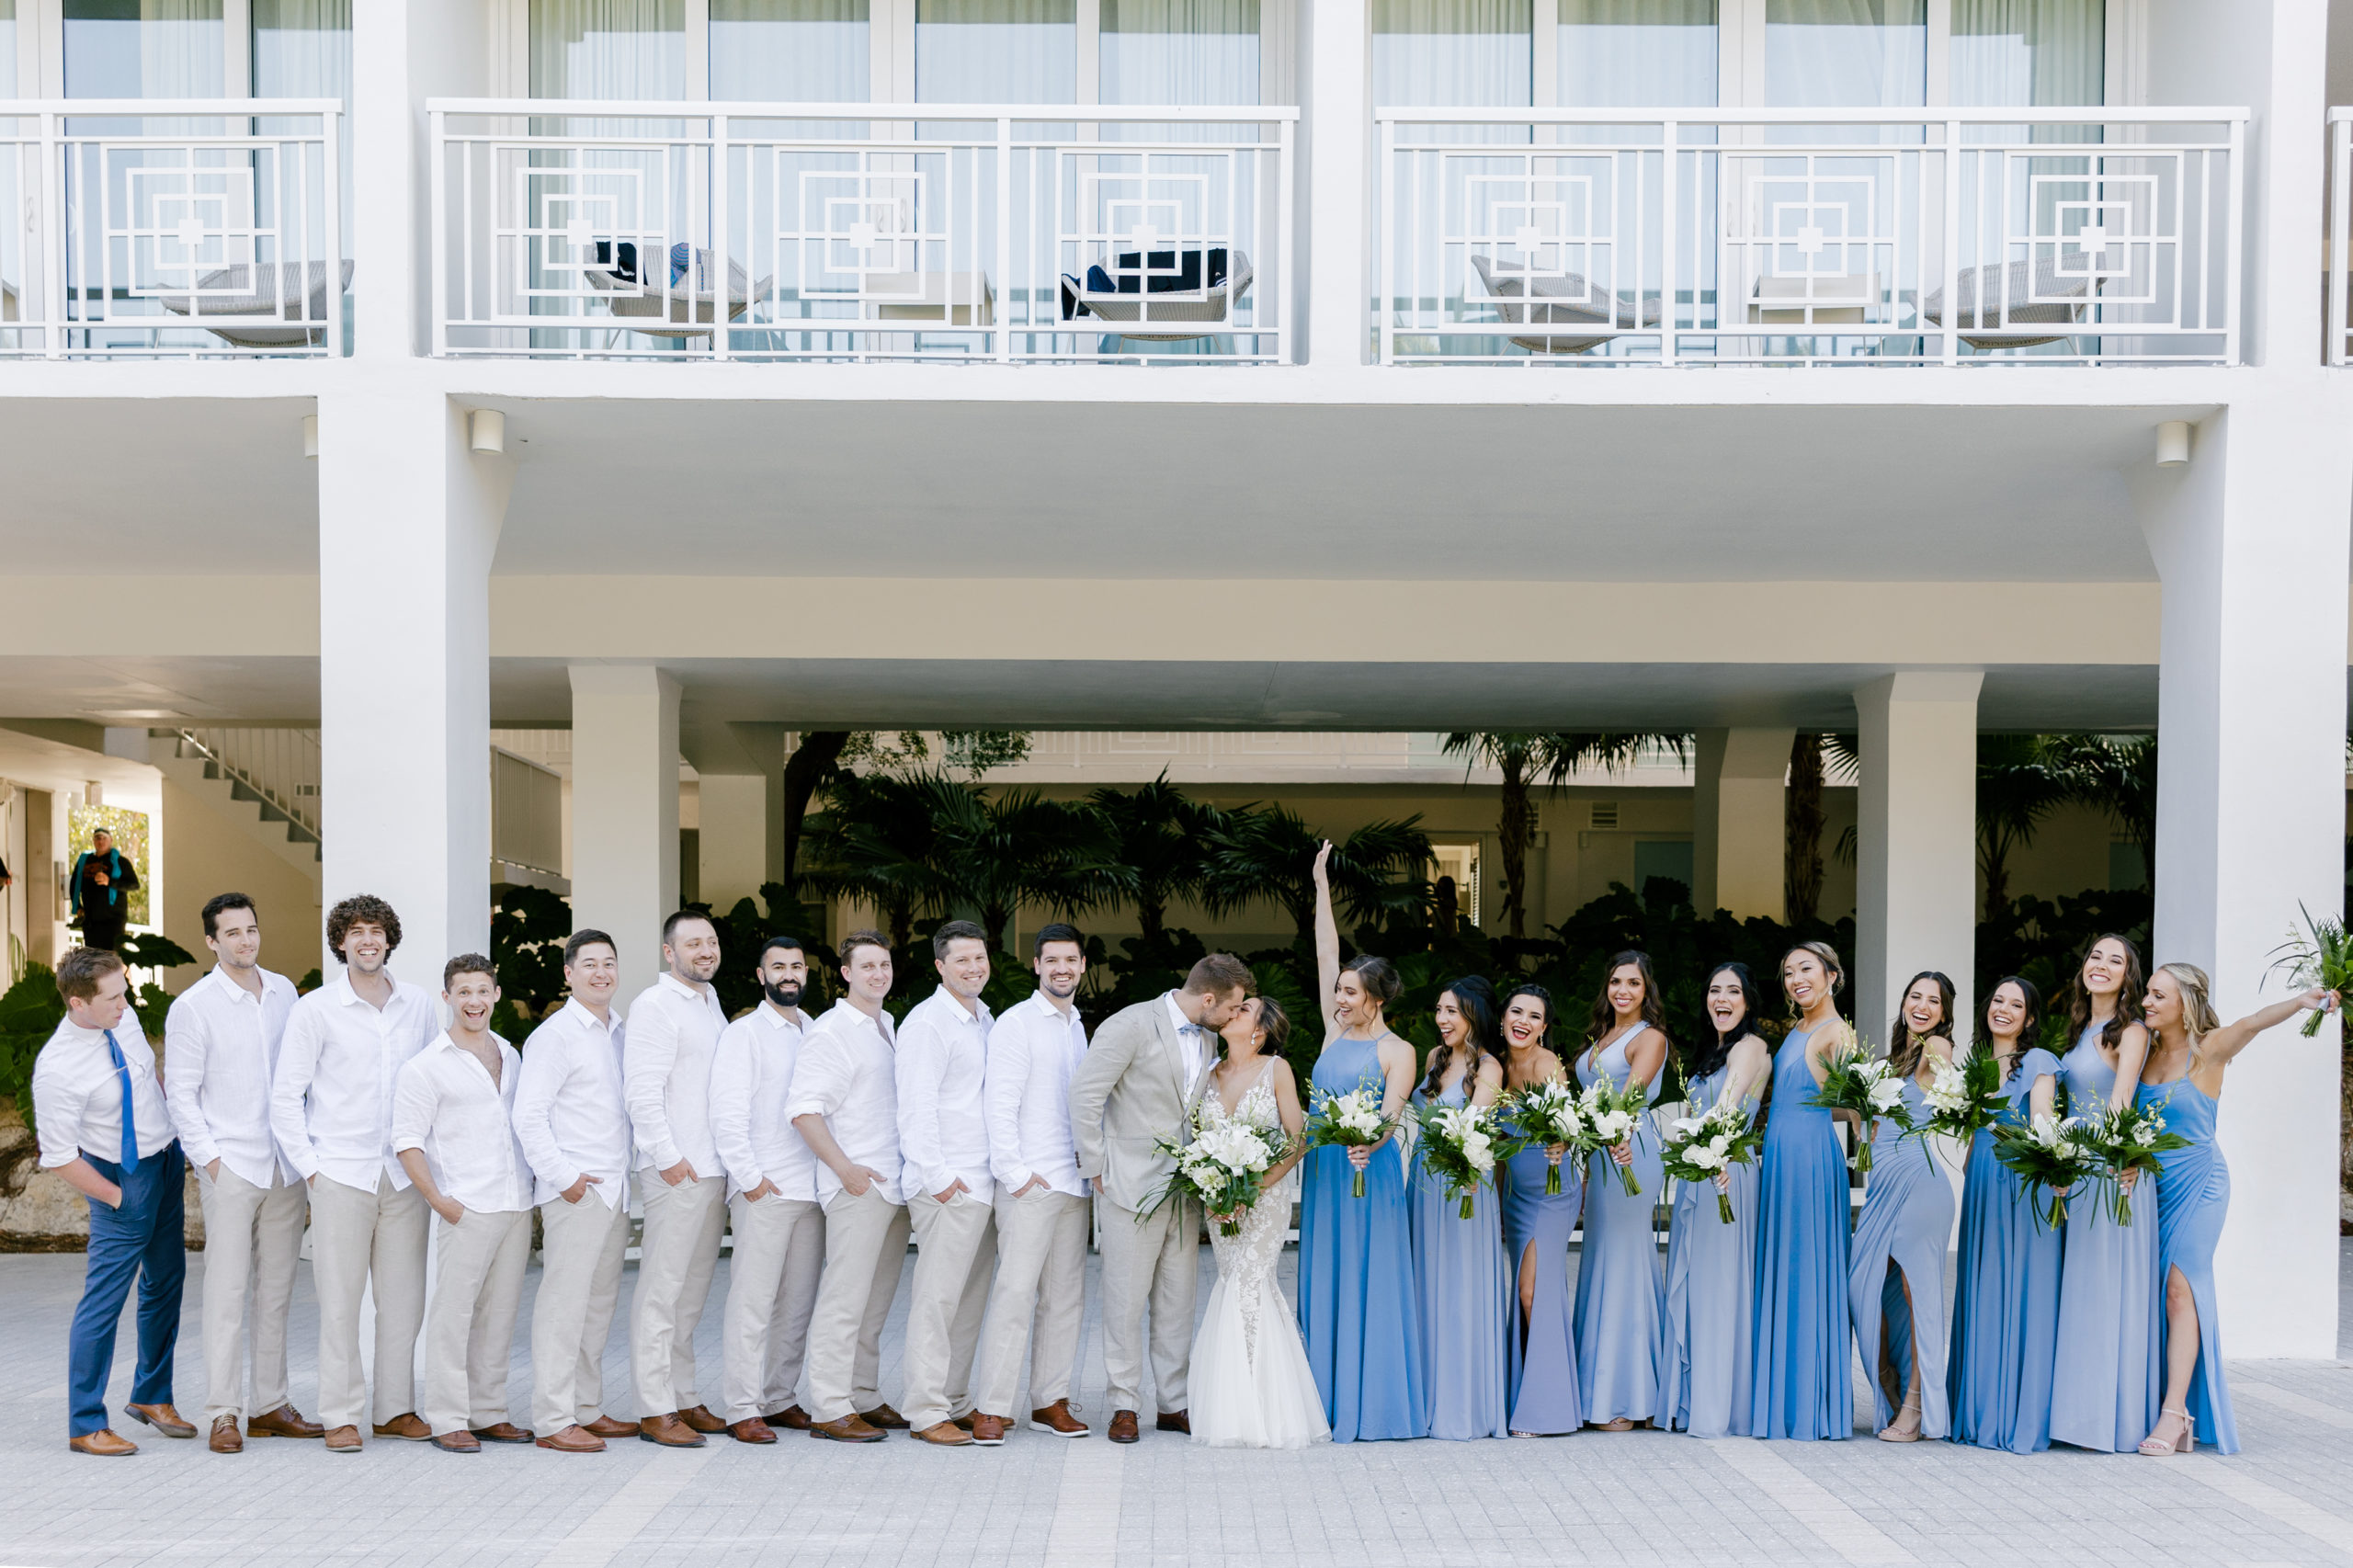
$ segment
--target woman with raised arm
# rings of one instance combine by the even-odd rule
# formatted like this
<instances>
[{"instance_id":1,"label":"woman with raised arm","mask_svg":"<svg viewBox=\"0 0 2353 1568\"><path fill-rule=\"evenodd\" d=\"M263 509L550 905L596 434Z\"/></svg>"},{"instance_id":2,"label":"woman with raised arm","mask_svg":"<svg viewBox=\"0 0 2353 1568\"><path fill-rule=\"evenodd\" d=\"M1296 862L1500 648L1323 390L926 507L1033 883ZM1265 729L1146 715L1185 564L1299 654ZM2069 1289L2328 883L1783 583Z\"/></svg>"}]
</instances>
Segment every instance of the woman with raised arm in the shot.
<instances>
[{"instance_id":1,"label":"woman with raised arm","mask_svg":"<svg viewBox=\"0 0 2353 1568\"><path fill-rule=\"evenodd\" d=\"M1757 1171L1753 1164L1732 1165L1709 1184L1685 1184L1676 1197L1666 1263L1665 1334L1661 1403L1666 1427L1707 1438L1748 1431ZM1746 965L1732 961L1719 966L1709 979L1703 1005L1711 1040L1689 1054L1685 1092L1685 1116L1699 1118L1720 1103L1754 1107L1769 1069L1770 1049L1756 1029L1760 1000ZM1716 1199L1720 1192L1732 1203L1733 1222L1723 1223Z\"/></svg>"},{"instance_id":2,"label":"woman with raised arm","mask_svg":"<svg viewBox=\"0 0 2353 1568\"><path fill-rule=\"evenodd\" d=\"M2259 1034L2310 1008L2338 1009L2340 995L2316 987L2223 1027L2212 1007L2207 974L2193 965L2165 964L2149 981L2144 1000L2144 1021L2153 1037L2139 1093L2143 1103L2159 1108L2169 1131L2189 1140L2188 1147L2162 1154L2157 1184L2161 1221L2159 1249L2165 1286L2163 1346L2165 1382L2159 1420L2138 1451L2154 1456L2189 1452L2202 1439L2227 1455L2239 1448L2225 1377L2215 1304L2213 1258L2231 1196L2228 1170L2214 1135L2217 1104L2226 1066Z\"/></svg>"},{"instance_id":3,"label":"woman with raised arm","mask_svg":"<svg viewBox=\"0 0 2353 1568\"><path fill-rule=\"evenodd\" d=\"M1808 1103L1826 1080L1827 1060L1850 1047L1854 1036L1835 1007L1845 973L1834 950L1824 942L1806 942L1790 949L1782 960L1782 986L1798 1017L1776 1051L1769 1114L1760 1154L1758 1244L1754 1317L1749 1433L1761 1437L1843 1440L1853 1432L1848 1280L1850 1208L1846 1160L1834 1128L1837 1114Z\"/></svg>"},{"instance_id":4,"label":"woman with raised arm","mask_svg":"<svg viewBox=\"0 0 2353 1568\"><path fill-rule=\"evenodd\" d=\"M2033 1192L1996 1157L1990 1128L1975 1135L1967 1161L1957 1258L1957 1281L1947 1383L1952 1441L2021 1453L2047 1449L2062 1267L2062 1235L2043 1223ZM2021 976L2008 976L1993 987L1972 1051L1990 1051L1999 1068L2006 1107L1999 1115L2003 1124L2018 1128L2054 1114L2061 1063L2050 1051L2033 1044L2041 1028L2040 990Z\"/></svg>"},{"instance_id":5,"label":"woman with raised arm","mask_svg":"<svg viewBox=\"0 0 2353 1568\"><path fill-rule=\"evenodd\" d=\"M1878 1437L1892 1443L1942 1438L1948 1430L1945 1294L1947 1250L1955 1218L1956 1197L1925 1137L1905 1138L1891 1118L1876 1118L1869 1134L1875 1154L1852 1244L1848 1295L1857 1342L1873 1392ZM1891 1033L1890 1066L1901 1080L1904 1108L1915 1123L1928 1117L1925 1093L1938 1065L1952 1062L1955 989L1941 971L1923 971L1908 983Z\"/></svg>"},{"instance_id":6,"label":"woman with raised arm","mask_svg":"<svg viewBox=\"0 0 2353 1568\"><path fill-rule=\"evenodd\" d=\"M1424 1358L1424 1410L1427 1436L1452 1440L1503 1437L1507 1433L1510 1310L1497 1195L1478 1195L1467 1220L1443 1180L1418 1166L1412 1213L1415 1270ZM1438 997L1433 1015L1439 1039L1414 1099L1418 1108L1494 1106L1503 1084L1502 1042L1494 988L1482 977L1467 977L1452 983Z\"/></svg>"},{"instance_id":7,"label":"woman with raised arm","mask_svg":"<svg viewBox=\"0 0 2353 1568\"><path fill-rule=\"evenodd\" d=\"M1500 1175L1503 1241L1516 1282L1516 1315L1509 1338L1509 1430L1518 1438L1576 1433L1586 1419L1579 1384L1574 1300L1567 1275L1567 1253L1585 1194L1577 1163L1564 1145L1530 1145L1515 1153ZM1536 984L1521 984L1509 994L1502 1007L1506 1094L1566 1080L1566 1069L1549 1045L1553 1006L1549 993ZM1559 1172L1561 1192L1547 1196L1548 1175Z\"/></svg>"},{"instance_id":8,"label":"woman with raised arm","mask_svg":"<svg viewBox=\"0 0 2353 1568\"><path fill-rule=\"evenodd\" d=\"M2158 1360L2162 1289L2158 1264L2161 1193L2142 1188L2129 1172L2123 1185L2131 1198L2130 1225L2118 1224L2109 1194L2096 1188L2070 1205L2063 1242L2063 1267L2051 1416L2051 1440L2106 1453L2135 1448L2155 1425L2161 1391ZM2089 1119L2134 1103L2147 1053L2149 1037L2141 1018L2144 981L2141 956L2127 939L2110 933L2092 942L2067 993L2069 1052L2060 1062L2069 1116Z\"/></svg>"},{"instance_id":9,"label":"woman with raised arm","mask_svg":"<svg viewBox=\"0 0 2353 1568\"><path fill-rule=\"evenodd\" d=\"M1308 1356L1336 1442L1417 1437L1426 1430L1420 1328L1415 1297L1405 1142L1394 1131L1377 1147L1316 1146L1305 1157L1298 1270L1299 1314ZM1378 957L1360 956L1342 965L1327 875L1328 841L1314 858L1316 958L1325 1038L1311 1078L1314 1091L1336 1096L1368 1087L1381 1095L1383 1119L1399 1119L1413 1087L1416 1052L1385 1022L1385 1007L1401 987L1395 968ZM1365 1176L1365 1196L1352 1196L1354 1176Z\"/></svg>"},{"instance_id":10,"label":"woman with raised arm","mask_svg":"<svg viewBox=\"0 0 2353 1568\"><path fill-rule=\"evenodd\" d=\"M1664 1351L1665 1290L1653 1217L1665 1181L1654 1123L1646 1109L1624 1142L1592 1156L1586 1176L1585 1229L1576 1290L1577 1369L1586 1424L1607 1431L1624 1431L1659 1418ZM1605 1078L1620 1088L1631 1082L1646 1086L1654 1105L1669 1049L1658 988L1646 954L1630 950L1612 957L1593 1006L1586 1044L1575 1062L1579 1086ZM1620 1171L1632 1170L1639 1191L1629 1195Z\"/></svg>"}]
</instances>

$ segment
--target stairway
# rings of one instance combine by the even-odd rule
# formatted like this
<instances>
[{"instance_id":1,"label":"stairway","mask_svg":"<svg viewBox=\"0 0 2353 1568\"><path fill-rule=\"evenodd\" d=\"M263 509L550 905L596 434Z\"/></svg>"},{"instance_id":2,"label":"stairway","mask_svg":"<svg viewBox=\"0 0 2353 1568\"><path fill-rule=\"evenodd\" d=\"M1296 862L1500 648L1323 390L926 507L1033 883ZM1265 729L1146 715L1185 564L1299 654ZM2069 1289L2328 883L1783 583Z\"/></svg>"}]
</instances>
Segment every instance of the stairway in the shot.
<instances>
[{"instance_id":1,"label":"stairway","mask_svg":"<svg viewBox=\"0 0 2353 1568\"><path fill-rule=\"evenodd\" d=\"M275 801L255 781L219 759L193 736L176 730L150 730L148 760L172 782L202 799L226 817L252 834L257 842L316 884L321 876L321 848L318 834Z\"/></svg>"}]
</instances>

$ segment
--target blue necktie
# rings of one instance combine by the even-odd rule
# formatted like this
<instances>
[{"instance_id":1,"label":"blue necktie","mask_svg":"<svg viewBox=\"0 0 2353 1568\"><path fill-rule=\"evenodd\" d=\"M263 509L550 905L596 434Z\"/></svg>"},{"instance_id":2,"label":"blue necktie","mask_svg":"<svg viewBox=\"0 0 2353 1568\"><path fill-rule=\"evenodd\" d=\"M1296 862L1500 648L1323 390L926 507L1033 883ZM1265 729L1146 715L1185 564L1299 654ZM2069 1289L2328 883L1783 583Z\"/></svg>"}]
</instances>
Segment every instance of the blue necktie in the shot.
<instances>
[{"instance_id":1,"label":"blue necktie","mask_svg":"<svg viewBox=\"0 0 2353 1568\"><path fill-rule=\"evenodd\" d=\"M120 1165L125 1176L131 1174L139 1164L138 1143L134 1120L132 1076L125 1057L111 1029L103 1031L109 1049L110 1059L120 1085L121 1107Z\"/></svg>"}]
</instances>

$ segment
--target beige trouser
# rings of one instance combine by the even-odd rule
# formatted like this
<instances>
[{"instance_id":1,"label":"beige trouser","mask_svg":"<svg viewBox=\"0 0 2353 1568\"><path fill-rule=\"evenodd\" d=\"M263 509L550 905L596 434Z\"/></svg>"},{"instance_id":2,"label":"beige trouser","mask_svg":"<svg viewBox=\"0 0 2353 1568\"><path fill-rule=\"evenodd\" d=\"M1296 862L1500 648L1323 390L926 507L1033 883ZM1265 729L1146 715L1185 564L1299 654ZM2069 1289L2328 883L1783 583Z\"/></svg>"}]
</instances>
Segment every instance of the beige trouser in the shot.
<instances>
[{"instance_id":1,"label":"beige trouser","mask_svg":"<svg viewBox=\"0 0 2353 1568\"><path fill-rule=\"evenodd\" d=\"M1090 1210L1086 1198L1041 1187L1018 1199L1001 1185L995 1198L997 1267L988 1305L988 1325L981 1359L977 1410L1011 1419L1020 1384L1025 1349L1029 1356L1029 1409L1040 1409L1068 1397L1083 1322L1085 1275Z\"/></svg>"},{"instance_id":2,"label":"beige trouser","mask_svg":"<svg viewBox=\"0 0 2353 1568\"><path fill-rule=\"evenodd\" d=\"M904 1265L910 1224L905 1207L889 1202L875 1185L861 1198L839 1189L825 1204L825 1261L808 1329L806 1360L807 1410L815 1422L830 1422L876 1408L881 1402L878 1386L881 1334Z\"/></svg>"},{"instance_id":3,"label":"beige trouser","mask_svg":"<svg viewBox=\"0 0 2353 1568\"><path fill-rule=\"evenodd\" d=\"M426 1334L424 1399L419 1413L436 1436L490 1426L509 1419L507 1393L514 1332L531 1237L530 1210L468 1210L455 1223L438 1226L435 1282Z\"/></svg>"},{"instance_id":4,"label":"beige trouser","mask_svg":"<svg viewBox=\"0 0 2353 1568\"><path fill-rule=\"evenodd\" d=\"M541 1206L543 1278L535 1302L531 1338L534 1429L541 1436L595 1421L602 1413L602 1363L615 1309L629 1228L626 1189L608 1206L591 1187L575 1204L558 1198Z\"/></svg>"},{"instance_id":5,"label":"beige trouser","mask_svg":"<svg viewBox=\"0 0 2353 1568\"><path fill-rule=\"evenodd\" d=\"M1198 1270L1199 1207L1188 1200L1173 1201L1142 1217L1106 1200L1102 1201L1100 1246L1102 1265L1103 1329L1108 1394L1111 1409L1142 1412L1143 1315L1150 1306L1150 1350L1159 1412L1169 1413L1186 1409Z\"/></svg>"},{"instance_id":6,"label":"beige trouser","mask_svg":"<svg viewBox=\"0 0 2353 1568\"><path fill-rule=\"evenodd\" d=\"M389 1176L380 1174L372 1191L346 1186L322 1174L311 1184L313 1274L319 1315L319 1420L329 1429L365 1423L370 1404L358 1342L363 1293L371 1288L375 1310L374 1422L381 1425L415 1410L415 1353L425 1313L428 1208L415 1187L394 1189Z\"/></svg>"},{"instance_id":7,"label":"beige trouser","mask_svg":"<svg viewBox=\"0 0 2353 1568\"><path fill-rule=\"evenodd\" d=\"M825 1221L818 1203L770 1194L755 1203L739 1195L728 1203L734 1240L722 1333L724 1418L731 1424L774 1413L796 1403L811 1316L824 1258Z\"/></svg>"},{"instance_id":8,"label":"beige trouser","mask_svg":"<svg viewBox=\"0 0 2353 1568\"><path fill-rule=\"evenodd\" d=\"M673 1186L647 1168L638 1176L644 1211L640 1269L633 1301L631 1331L631 1362L641 1419L671 1414L697 1404L694 1337L711 1284L726 1218L724 1176L707 1176Z\"/></svg>"},{"instance_id":9,"label":"beige trouser","mask_svg":"<svg viewBox=\"0 0 2353 1568\"><path fill-rule=\"evenodd\" d=\"M959 1192L944 1205L926 1194L912 1195L906 1209L918 1254L912 1279L903 1356L903 1413L915 1432L972 1414L971 1375L988 1299L995 1253L995 1217L991 1204Z\"/></svg>"},{"instance_id":10,"label":"beige trouser","mask_svg":"<svg viewBox=\"0 0 2353 1568\"><path fill-rule=\"evenodd\" d=\"M202 1344L208 1381L206 1426L220 1417L270 1413L288 1403L287 1333L308 1197L304 1186L278 1179L268 1187L256 1187L222 1162L215 1177L197 1170L206 1241L202 1313ZM244 1403L247 1285L252 1291L251 1330L253 1404Z\"/></svg>"}]
</instances>

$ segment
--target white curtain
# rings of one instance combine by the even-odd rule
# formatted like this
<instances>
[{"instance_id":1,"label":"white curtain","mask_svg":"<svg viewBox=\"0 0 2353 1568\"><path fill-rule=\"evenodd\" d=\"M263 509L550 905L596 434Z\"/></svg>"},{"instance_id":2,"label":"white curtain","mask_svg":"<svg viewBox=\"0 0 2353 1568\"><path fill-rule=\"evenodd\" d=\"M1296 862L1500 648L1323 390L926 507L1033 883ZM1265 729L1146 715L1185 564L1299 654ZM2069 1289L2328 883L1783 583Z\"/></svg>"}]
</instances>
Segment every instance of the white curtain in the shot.
<instances>
[{"instance_id":1,"label":"white curtain","mask_svg":"<svg viewBox=\"0 0 2353 1568\"><path fill-rule=\"evenodd\" d=\"M1100 102L1112 105L1177 104L1201 105L1254 104L1260 102L1260 0L1100 0Z\"/></svg>"},{"instance_id":2,"label":"white curtain","mask_svg":"<svg viewBox=\"0 0 2353 1568\"><path fill-rule=\"evenodd\" d=\"M254 84L257 97L331 97L349 105L351 86L351 0L252 0Z\"/></svg>"},{"instance_id":3,"label":"white curtain","mask_svg":"<svg viewBox=\"0 0 2353 1568\"><path fill-rule=\"evenodd\" d=\"M66 96L77 97L219 97L225 88L224 28L222 0L64 0Z\"/></svg>"},{"instance_id":4,"label":"white curtain","mask_svg":"<svg viewBox=\"0 0 2353 1568\"><path fill-rule=\"evenodd\" d=\"M2097 106L2104 101L2105 0L1952 0L1951 102L1968 106L2074 107Z\"/></svg>"},{"instance_id":5,"label":"white curtain","mask_svg":"<svg viewBox=\"0 0 2353 1568\"><path fill-rule=\"evenodd\" d=\"M925 102L1071 104L1076 97L1076 41L1075 0L917 0L915 37L917 100Z\"/></svg>"},{"instance_id":6,"label":"white curtain","mask_svg":"<svg viewBox=\"0 0 2353 1568\"><path fill-rule=\"evenodd\" d=\"M860 102L871 96L870 0L710 0L709 14L710 96L714 99L779 102Z\"/></svg>"},{"instance_id":7,"label":"white curtain","mask_svg":"<svg viewBox=\"0 0 2353 1568\"><path fill-rule=\"evenodd\" d=\"M1376 107L1453 106L1492 108L1525 106L1532 102L1532 10L1529 0L1373 0L1372 97Z\"/></svg>"},{"instance_id":8,"label":"white curtain","mask_svg":"<svg viewBox=\"0 0 2353 1568\"><path fill-rule=\"evenodd\" d=\"M529 0L529 92L533 97L631 99L679 99L685 95L684 0Z\"/></svg>"},{"instance_id":9,"label":"white curtain","mask_svg":"<svg viewBox=\"0 0 2353 1568\"><path fill-rule=\"evenodd\" d=\"M1926 0L1768 0L1765 44L1767 102L1775 107L1906 108L1926 103Z\"/></svg>"},{"instance_id":10,"label":"white curtain","mask_svg":"<svg viewBox=\"0 0 2353 1568\"><path fill-rule=\"evenodd\" d=\"M1714 106L1719 96L1717 0L1557 0L1559 19L1557 98L1563 108Z\"/></svg>"}]
</instances>

